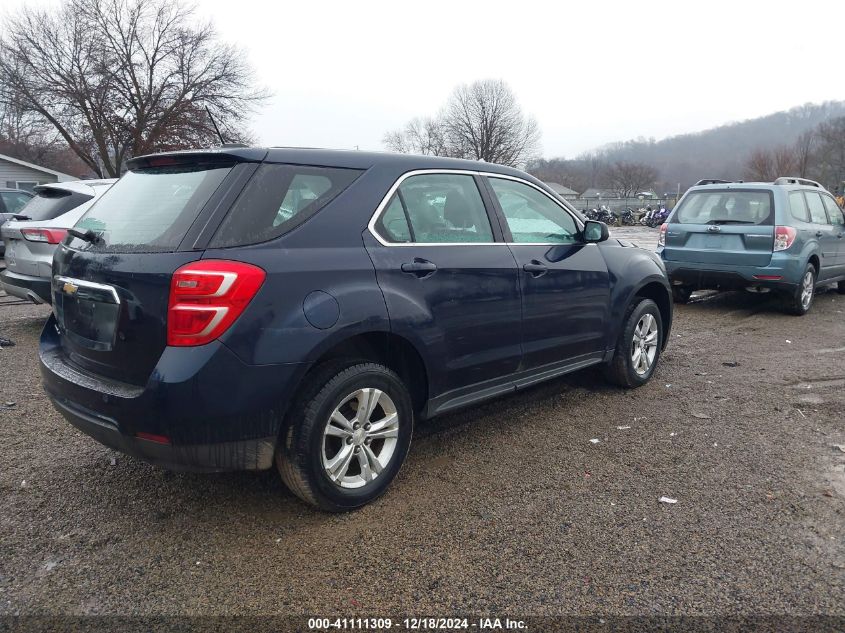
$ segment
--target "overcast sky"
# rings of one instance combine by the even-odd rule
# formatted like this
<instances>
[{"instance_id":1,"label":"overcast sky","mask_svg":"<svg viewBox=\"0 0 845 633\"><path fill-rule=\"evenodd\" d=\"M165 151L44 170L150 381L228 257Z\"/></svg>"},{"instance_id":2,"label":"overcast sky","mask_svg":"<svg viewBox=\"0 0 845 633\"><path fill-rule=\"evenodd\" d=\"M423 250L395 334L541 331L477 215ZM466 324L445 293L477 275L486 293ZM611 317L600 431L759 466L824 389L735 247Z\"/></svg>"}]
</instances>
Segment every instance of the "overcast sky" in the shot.
<instances>
[{"instance_id":1,"label":"overcast sky","mask_svg":"<svg viewBox=\"0 0 845 633\"><path fill-rule=\"evenodd\" d=\"M715 0L589 0L565 2L498 1L334 2L311 0L197 0L198 15L213 20L224 39L241 45L256 70L257 80L274 94L254 120L254 129L261 144L381 149L383 135L413 117L435 114L457 84L485 78L502 78L512 86L524 111L537 119L542 132L542 150L546 156L571 156L604 143L643 136L660 138L763 115L809 102L845 99L845 1Z\"/></svg>"}]
</instances>

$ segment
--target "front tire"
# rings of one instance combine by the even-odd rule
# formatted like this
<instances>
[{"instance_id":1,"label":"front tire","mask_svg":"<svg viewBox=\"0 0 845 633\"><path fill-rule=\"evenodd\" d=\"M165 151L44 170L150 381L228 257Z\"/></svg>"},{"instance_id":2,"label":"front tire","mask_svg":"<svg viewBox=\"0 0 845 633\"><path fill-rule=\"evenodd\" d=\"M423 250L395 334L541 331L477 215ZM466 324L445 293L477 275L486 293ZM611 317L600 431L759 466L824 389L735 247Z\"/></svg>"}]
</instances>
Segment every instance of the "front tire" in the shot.
<instances>
[{"instance_id":1,"label":"front tire","mask_svg":"<svg viewBox=\"0 0 845 633\"><path fill-rule=\"evenodd\" d=\"M840 294L845 294L845 281L839 281L837 285L837 292Z\"/></svg>"},{"instance_id":2,"label":"front tire","mask_svg":"<svg viewBox=\"0 0 845 633\"><path fill-rule=\"evenodd\" d=\"M344 364L332 363L316 369L307 377L300 394L287 417L286 429L276 453L276 463L283 480L290 490L307 503L327 511L340 512L355 509L372 501L382 494L398 473L410 447L413 430L413 410L410 395L399 377L391 370L379 364L367 362L354 362Z\"/></svg>"},{"instance_id":3,"label":"front tire","mask_svg":"<svg viewBox=\"0 0 845 633\"><path fill-rule=\"evenodd\" d=\"M795 290L786 297L786 311L791 314L798 316L803 316L810 310L815 296L816 270L812 264L808 264L800 281Z\"/></svg>"},{"instance_id":4,"label":"front tire","mask_svg":"<svg viewBox=\"0 0 845 633\"><path fill-rule=\"evenodd\" d=\"M660 311L655 301L637 296L627 310L622 330L619 337L613 358L606 368L605 376L611 383L627 388L640 387L649 381L653 374L663 346L663 326Z\"/></svg>"}]
</instances>

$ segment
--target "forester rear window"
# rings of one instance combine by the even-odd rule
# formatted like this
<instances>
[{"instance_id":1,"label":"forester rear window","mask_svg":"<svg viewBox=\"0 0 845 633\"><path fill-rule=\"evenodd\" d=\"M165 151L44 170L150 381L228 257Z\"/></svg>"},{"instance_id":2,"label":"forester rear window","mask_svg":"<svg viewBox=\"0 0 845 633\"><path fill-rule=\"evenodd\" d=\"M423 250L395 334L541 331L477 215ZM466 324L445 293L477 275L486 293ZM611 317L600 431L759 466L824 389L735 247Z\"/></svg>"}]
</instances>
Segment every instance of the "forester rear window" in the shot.
<instances>
[{"instance_id":1,"label":"forester rear window","mask_svg":"<svg viewBox=\"0 0 845 633\"><path fill-rule=\"evenodd\" d=\"M748 225L773 225L772 200L771 192L765 191L713 190L692 191L682 201L674 217L674 222L686 224L706 224L723 225L727 224Z\"/></svg>"},{"instance_id":2,"label":"forester rear window","mask_svg":"<svg viewBox=\"0 0 845 633\"><path fill-rule=\"evenodd\" d=\"M164 252L175 251L203 207L231 169L231 164L213 165L183 164L134 170L127 173L104 194L80 220L75 228L80 231L93 231L100 238L91 242L73 237L71 245L77 249L117 252Z\"/></svg>"},{"instance_id":3,"label":"forester rear window","mask_svg":"<svg viewBox=\"0 0 845 633\"><path fill-rule=\"evenodd\" d=\"M351 169L278 164L263 164L256 172L227 215L211 242L211 247L227 247L254 244L267 241L286 233L316 213L345 189L360 175L361 171Z\"/></svg>"}]
</instances>

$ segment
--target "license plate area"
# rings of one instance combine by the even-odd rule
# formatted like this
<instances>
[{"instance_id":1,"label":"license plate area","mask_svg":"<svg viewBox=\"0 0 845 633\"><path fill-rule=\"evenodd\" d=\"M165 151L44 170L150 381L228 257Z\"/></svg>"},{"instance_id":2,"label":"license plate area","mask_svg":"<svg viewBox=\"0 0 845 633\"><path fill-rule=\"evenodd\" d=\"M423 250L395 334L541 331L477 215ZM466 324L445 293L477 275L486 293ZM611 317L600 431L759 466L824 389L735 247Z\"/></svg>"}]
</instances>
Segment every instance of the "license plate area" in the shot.
<instances>
[{"instance_id":1,"label":"license plate area","mask_svg":"<svg viewBox=\"0 0 845 633\"><path fill-rule=\"evenodd\" d=\"M53 299L54 310L59 328L65 336L78 345L97 351L110 351L114 348L116 330L120 314L120 300L116 290L113 286L57 276L53 281Z\"/></svg>"}]
</instances>

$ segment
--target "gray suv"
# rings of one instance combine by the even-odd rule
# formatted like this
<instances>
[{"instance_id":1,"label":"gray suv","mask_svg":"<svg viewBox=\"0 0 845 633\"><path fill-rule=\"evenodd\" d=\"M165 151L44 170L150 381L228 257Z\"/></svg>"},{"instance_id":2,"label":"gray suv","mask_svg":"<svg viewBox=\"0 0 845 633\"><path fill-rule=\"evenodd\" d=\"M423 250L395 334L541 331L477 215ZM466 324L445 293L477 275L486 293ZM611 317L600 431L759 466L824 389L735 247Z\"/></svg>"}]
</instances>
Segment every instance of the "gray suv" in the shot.
<instances>
[{"instance_id":1,"label":"gray suv","mask_svg":"<svg viewBox=\"0 0 845 633\"><path fill-rule=\"evenodd\" d=\"M787 311L802 316L811 308L816 286L838 282L838 291L845 294L845 216L832 195L817 182L805 179L783 177L772 183L755 183L703 180L688 190L660 230L658 253L666 264L676 302L685 303L693 291L701 289L745 289L780 292L784 297Z\"/></svg>"}]
</instances>

